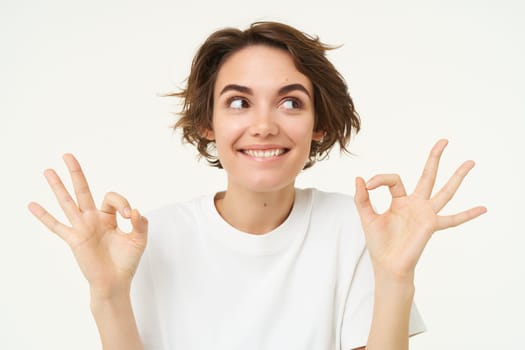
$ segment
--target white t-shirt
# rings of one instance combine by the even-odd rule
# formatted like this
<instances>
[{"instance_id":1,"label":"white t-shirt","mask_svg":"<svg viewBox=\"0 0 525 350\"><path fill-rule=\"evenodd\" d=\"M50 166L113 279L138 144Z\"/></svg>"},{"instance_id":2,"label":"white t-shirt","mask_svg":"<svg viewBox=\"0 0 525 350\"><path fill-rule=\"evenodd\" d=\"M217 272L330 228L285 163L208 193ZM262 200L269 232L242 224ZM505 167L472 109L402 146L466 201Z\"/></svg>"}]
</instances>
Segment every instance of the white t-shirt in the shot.
<instances>
[{"instance_id":1,"label":"white t-shirt","mask_svg":"<svg viewBox=\"0 0 525 350\"><path fill-rule=\"evenodd\" d=\"M263 235L254 235L239 231L223 220L215 209L213 195L201 197L189 202L166 207L149 214L150 227L147 247L133 282L132 301L141 337L147 350L173 350L212 349L216 350L277 349L298 350L317 349L351 349L366 345L372 316L374 280L370 259L365 246L365 239L352 197L310 189L297 189L293 208L287 220L273 231ZM424 331L424 325L414 304L411 311L410 333L414 334Z\"/></svg>"}]
</instances>

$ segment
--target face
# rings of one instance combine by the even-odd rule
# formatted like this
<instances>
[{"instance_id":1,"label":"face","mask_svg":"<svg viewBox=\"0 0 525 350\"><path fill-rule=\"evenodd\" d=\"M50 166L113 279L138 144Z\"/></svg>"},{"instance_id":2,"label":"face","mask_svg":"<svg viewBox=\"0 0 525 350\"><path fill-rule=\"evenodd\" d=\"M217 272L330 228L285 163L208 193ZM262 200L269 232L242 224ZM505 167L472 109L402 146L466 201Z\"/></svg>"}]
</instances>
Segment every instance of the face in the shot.
<instances>
[{"instance_id":1,"label":"face","mask_svg":"<svg viewBox=\"0 0 525 350\"><path fill-rule=\"evenodd\" d=\"M277 191L289 187L293 187L295 178L304 166L309 155L312 140L320 140L323 132L314 132L314 112L312 84L308 78L297 70L290 55L283 50L261 45L255 45L240 50L228 58L219 70L214 89L213 130L208 130L205 137L215 141L219 159L228 176L229 186L240 186L245 189L257 192Z\"/></svg>"}]
</instances>

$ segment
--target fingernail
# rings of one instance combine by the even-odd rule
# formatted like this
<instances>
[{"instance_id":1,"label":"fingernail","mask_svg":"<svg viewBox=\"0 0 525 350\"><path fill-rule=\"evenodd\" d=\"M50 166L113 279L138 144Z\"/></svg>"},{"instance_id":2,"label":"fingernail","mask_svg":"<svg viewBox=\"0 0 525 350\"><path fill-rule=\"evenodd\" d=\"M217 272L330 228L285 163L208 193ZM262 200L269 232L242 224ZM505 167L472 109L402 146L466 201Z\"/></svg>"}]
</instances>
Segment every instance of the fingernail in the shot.
<instances>
[{"instance_id":1,"label":"fingernail","mask_svg":"<svg viewBox=\"0 0 525 350\"><path fill-rule=\"evenodd\" d=\"M129 217L131 213L130 209L129 207L125 207L123 210L123 212L124 216Z\"/></svg>"}]
</instances>

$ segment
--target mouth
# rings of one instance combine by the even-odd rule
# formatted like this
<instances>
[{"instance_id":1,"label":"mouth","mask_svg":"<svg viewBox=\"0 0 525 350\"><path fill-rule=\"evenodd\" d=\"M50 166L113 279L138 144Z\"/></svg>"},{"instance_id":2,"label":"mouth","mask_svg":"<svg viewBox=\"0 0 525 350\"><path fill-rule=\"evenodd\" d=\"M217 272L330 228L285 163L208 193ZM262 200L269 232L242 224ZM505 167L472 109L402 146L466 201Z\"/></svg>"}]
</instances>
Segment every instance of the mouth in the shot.
<instances>
[{"instance_id":1,"label":"mouth","mask_svg":"<svg viewBox=\"0 0 525 350\"><path fill-rule=\"evenodd\" d=\"M265 159L277 157L288 152L289 150L290 149L282 148L276 148L274 149L242 149L240 150L242 153L255 158Z\"/></svg>"}]
</instances>

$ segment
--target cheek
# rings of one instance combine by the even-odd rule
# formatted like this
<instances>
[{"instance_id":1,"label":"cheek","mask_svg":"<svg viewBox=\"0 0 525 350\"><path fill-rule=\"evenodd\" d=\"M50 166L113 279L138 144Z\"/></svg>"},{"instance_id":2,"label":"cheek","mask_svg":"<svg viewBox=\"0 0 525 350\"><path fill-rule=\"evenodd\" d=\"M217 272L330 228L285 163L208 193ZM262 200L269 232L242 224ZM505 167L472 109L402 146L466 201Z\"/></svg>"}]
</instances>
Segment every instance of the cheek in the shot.
<instances>
[{"instance_id":1,"label":"cheek","mask_svg":"<svg viewBox=\"0 0 525 350\"><path fill-rule=\"evenodd\" d=\"M293 121L286 126L287 134L299 144L306 144L310 145L313 135L313 126L314 128L313 122L301 122Z\"/></svg>"},{"instance_id":2,"label":"cheek","mask_svg":"<svg viewBox=\"0 0 525 350\"><path fill-rule=\"evenodd\" d=\"M219 153L219 158L227 151L231 150L235 145L238 140L242 134L243 127L237 123L223 123L219 120L214 121L214 132L216 148Z\"/></svg>"}]
</instances>

